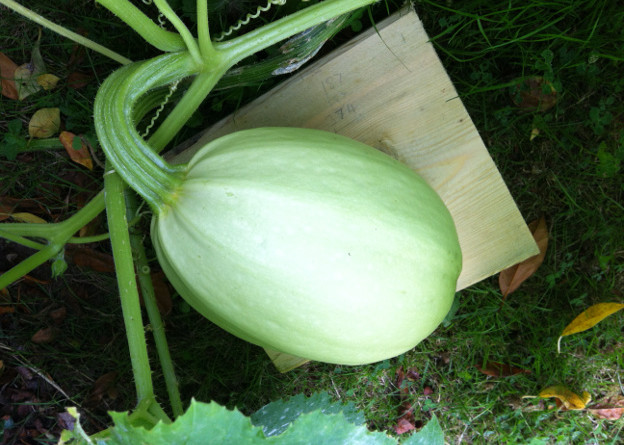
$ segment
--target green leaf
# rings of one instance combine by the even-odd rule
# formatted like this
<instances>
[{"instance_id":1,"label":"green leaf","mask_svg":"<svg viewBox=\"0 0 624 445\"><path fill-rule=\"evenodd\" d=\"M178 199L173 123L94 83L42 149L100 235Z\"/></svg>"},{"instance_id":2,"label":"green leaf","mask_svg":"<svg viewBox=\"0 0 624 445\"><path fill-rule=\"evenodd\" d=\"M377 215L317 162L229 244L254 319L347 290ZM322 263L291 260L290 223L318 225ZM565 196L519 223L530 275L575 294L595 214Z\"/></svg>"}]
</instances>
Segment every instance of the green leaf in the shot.
<instances>
[{"instance_id":1,"label":"green leaf","mask_svg":"<svg viewBox=\"0 0 624 445\"><path fill-rule=\"evenodd\" d=\"M178 444L176 445L205 443L208 438L210 443L241 443L250 444L261 443L264 439L261 428L253 426L250 420L237 410L230 411L214 402L207 404L193 400L188 410L171 424L158 423L155 427L150 430L133 427L127 414L123 413L111 413L115 426L112 431L113 440L109 443L123 445L136 444L165 445Z\"/></svg>"},{"instance_id":2,"label":"green leaf","mask_svg":"<svg viewBox=\"0 0 624 445\"><path fill-rule=\"evenodd\" d=\"M293 444L302 445L332 444L351 445L374 445L397 444L396 440L381 432L369 432L365 426L358 426L348 422L342 413L329 415L324 414L320 411L303 414L281 435L269 438L269 440L275 439L275 443L287 445Z\"/></svg>"},{"instance_id":3,"label":"green leaf","mask_svg":"<svg viewBox=\"0 0 624 445\"><path fill-rule=\"evenodd\" d=\"M412 435L406 440L401 442L402 445L445 445L444 435L436 416L434 415L430 421L420 430Z\"/></svg>"},{"instance_id":4,"label":"green leaf","mask_svg":"<svg viewBox=\"0 0 624 445\"><path fill-rule=\"evenodd\" d=\"M327 393L318 393L309 398L298 395L287 400L271 403L261 410L262 414L254 414L256 425L261 421L272 428L270 438L264 435L261 426L254 426L251 420L235 409L230 410L215 403L203 403L192 400L189 409L172 423L168 424L160 422L150 430L138 425L142 419L127 413L110 412L114 426L89 438L81 427L77 410L73 408L67 409L76 420L73 431L63 431L59 444L86 445L126 445L139 444L162 445L193 445L203 443L244 444L271 443L282 445L330 444L353 445L377 445L396 444L397 440L381 432L371 432L366 427L363 416L350 404L332 402ZM400 443L409 445L444 445L444 437L435 415L424 428ZM285 418L291 419L287 425L283 426Z\"/></svg>"},{"instance_id":5,"label":"green leaf","mask_svg":"<svg viewBox=\"0 0 624 445\"><path fill-rule=\"evenodd\" d=\"M305 397L302 393L285 400L279 400L266 405L251 416L252 423L257 426L262 426L266 436L273 436L278 435L285 431L291 423L303 414L312 412L317 410L324 414L334 414L343 413L345 420L349 423L356 425L362 425L366 422L362 413L358 412L352 403L346 404L332 401L327 393L316 393L309 397Z\"/></svg>"}]
</instances>

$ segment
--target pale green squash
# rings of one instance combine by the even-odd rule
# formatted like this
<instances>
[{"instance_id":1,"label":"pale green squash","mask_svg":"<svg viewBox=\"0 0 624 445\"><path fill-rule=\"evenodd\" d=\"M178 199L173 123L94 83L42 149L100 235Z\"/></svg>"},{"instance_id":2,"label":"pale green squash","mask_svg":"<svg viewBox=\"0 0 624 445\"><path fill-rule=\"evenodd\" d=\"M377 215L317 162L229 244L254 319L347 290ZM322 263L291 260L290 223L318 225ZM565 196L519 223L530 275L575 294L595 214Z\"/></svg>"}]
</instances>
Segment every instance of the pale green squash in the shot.
<instances>
[{"instance_id":1,"label":"pale green squash","mask_svg":"<svg viewBox=\"0 0 624 445\"><path fill-rule=\"evenodd\" d=\"M370 147L338 135L315 130L284 128L264 128L233 133L207 144L191 159L186 176L174 194L175 203L156 214L152 222L152 236L159 260L173 285L192 307L229 332L257 345L318 361L353 365L373 362L396 356L414 347L441 323L451 306L461 265L461 254L453 220L440 198L419 176L403 164Z\"/></svg>"}]
</instances>

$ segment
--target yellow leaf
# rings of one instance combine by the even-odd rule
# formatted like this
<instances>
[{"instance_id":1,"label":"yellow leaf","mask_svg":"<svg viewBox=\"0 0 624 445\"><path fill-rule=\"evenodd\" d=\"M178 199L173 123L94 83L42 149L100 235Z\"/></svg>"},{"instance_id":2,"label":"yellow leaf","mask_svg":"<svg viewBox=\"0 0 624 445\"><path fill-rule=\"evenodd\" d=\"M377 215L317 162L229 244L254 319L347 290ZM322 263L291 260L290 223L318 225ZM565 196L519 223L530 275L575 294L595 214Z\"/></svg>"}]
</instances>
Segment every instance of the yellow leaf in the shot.
<instances>
[{"instance_id":1,"label":"yellow leaf","mask_svg":"<svg viewBox=\"0 0 624 445\"><path fill-rule=\"evenodd\" d=\"M56 133L57 133L60 127L60 108L43 108L36 111L29 122L29 133L32 138L45 138L50 137Z\"/></svg>"},{"instance_id":2,"label":"yellow leaf","mask_svg":"<svg viewBox=\"0 0 624 445\"><path fill-rule=\"evenodd\" d=\"M558 342L558 350L560 353L560 343L562 337L585 331L591 328L608 316L624 308L624 304L616 303L599 303L590 307L577 316L563 331L560 336Z\"/></svg>"},{"instance_id":3,"label":"yellow leaf","mask_svg":"<svg viewBox=\"0 0 624 445\"><path fill-rule=\"evenodd\" d=\"M73 161L82 165L86 167L90 170L94 169L93 168L93 162L88 149L87 145L79 138L80 144L80 148L75 150L74 146L74 142L76 135L68 131L64 131L59 135L59 139L65 148L67 153Z\"/></svg>"},{"instance_id":4,"label":"yellow leaf","mask_svg":"<svg viewBox=\"0 0 624 445\"><path fill-rule=\"evenodd\" d=\"M36 80L38 85L39 85L45 90L50 90L56 87L57 83L59 82L60 78L52 74L44 74L37 76Z\"/></svg>"},{"instance_id":5,"label":"yellow leaf","mask_svg":"<svg viewBox=\"0 0 624 445\"><path fill-rule=\"evenodd\" d=\"M564 385L555 385L542 390L537 397L544 398L557 398L567 410L581 410L585 408L587 404L591 401L591 397L589 393L585 391L580 396L566 388Z\"/></svg>"},{"instance_id":6,"label":"yellow leaf","mask_svg":"<svg viewBox=\"0 0 624 445\"><path fill-rule=\"evenodd\" d=\"M46 221L39 217L29 213L20 212L16 213L12 213L11 216L13 219L19 222L26 223L31 223L44 224L47 222Z\"/></svg>"}]
</instances>

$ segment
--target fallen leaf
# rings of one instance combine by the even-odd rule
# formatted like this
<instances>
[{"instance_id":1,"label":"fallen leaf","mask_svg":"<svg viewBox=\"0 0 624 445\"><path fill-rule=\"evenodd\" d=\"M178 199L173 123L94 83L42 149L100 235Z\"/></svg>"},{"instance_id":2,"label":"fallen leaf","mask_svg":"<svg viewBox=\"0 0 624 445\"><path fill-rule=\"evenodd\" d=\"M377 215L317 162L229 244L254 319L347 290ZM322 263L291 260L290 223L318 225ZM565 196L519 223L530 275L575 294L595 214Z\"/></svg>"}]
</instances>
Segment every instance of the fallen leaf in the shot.
<instances>
[{"instance_id":1,"label":"fallen leaf","mask_svg":"<svg viewBox=\"0 0 624 445\"><path fill-rule=\"evenodd\" d=\"M540 130L538 128L534 128L531 130L530 137L530 141L532 141L540 134Z\"/></svg>"},{"instance_id":2,"label":"fallen leaf","mask_svg":"<svg viewBox=\"0 0 624 445\"><path fill-rule=\"evenodd\" d=\"M510 365L497 362L486 362L483 366L479 365L475 365L478 370L482 373L489 376L496 377L506 377L515 375L520 374L530 374L531 371L516 367Z\"/></svg>"},{"instance_id":3,"label":"fallen leaf","mask_svg":"<svg viewBox=\"0 0 624 445\"><path fill-rule=\"evenodd\" d=\"M58 325L62 324L65 319L67 314L67 309L64 307L63 307L50 311L49 315L56 325Z\"/></svg>"},{"instance_id":4,"label":"fallen leaf","mask_svg":"<svg viewBox=\"0 0 624 445\"><path fill-rule=\"evenodd\" d=\"M14 76L15 81L18 91L20 101L41 90L42 86L37 82L37 78L47 70L40 51L41 30L39 30L39 34L37 40L33 46L30 62L19 66L15 71Z\"/></svg>"},{"instance_id":5,"label":"fallen leaf","mask_svg":"<svg viewBox=\"0 0 624 445\"><path fill-rule=\"evenodd\" d=\"M589 411L594 415L599 418L611 420L617 420L621 418L624 414L624 397L620 396L616 396L608 399L602 403L588 407L588 411Z\"/></svg>"},{"instance_id":6,"label":"fallen leaf","mask_svg":"<svg viewBox=\"0 0 624 445\"><path fill-rule=\"evenodd\" d=\"M543 112L553 107L557 102L557 92L552 83L540 76L533 76L520 80L514 91L513 100L515 105L524 111L536 111Z\"/></svg>"},{"instance_id":7,"label":"fallen leaf","mask_svg":"<svg viewBox=\"0 0 624 445\"><path fill-rule=\"evenodd\" d=\"M85 87L93 78L93 76L79 72L71 72L67 77L67 85L71 88L76 90Z\"/></svg>"},{"instance_id":8,"label":"fallen leaf","mask_svg":"<svg viewBox=\"0 0 624 445\"><path fill-rule=\"evenodd\" d=\"M56 87L60 79L60 78L52 74L42 74L36 77L36 82L45 90L50 90Z\"/></svg>"},{"instance_id":9,"label":"fallen leaf","mask_svg":"<svg viewBox=\"0 0 624 445\"><path fill-rule=\"evenodd\" d=\"M60 108L43 108L36 111L29 122L29 135L34 138L47 138L52 136L57 133L60 127Z\"/></svg>"},{"instance_id":10,"label":"fallen leaf","mask_svg":"<svg viewBox=\"0 0 624 445\"><path fill-rule=\"evenodd\" d=\"M76 43L72 46L72 50L68 59L67 64L67 70L73 70L84 61L86 55L86 51L84 46ZM84 37L88 37L88 31L83 28L76 29L76 33Z\"/></svg>"},{"instance_id":11,"label":"fallen leaf","mask_svg":"<svg viewBox=\"0 0 624 445\"><path fill-rule=\"evenodd\" d=\"M396 426L394 428L396 434L400 435L405 433L416 429L415 425L408 419L401 417L398 421Z\"/></svg>"},{"instance_id":12,"label":"fallen leaf","mask_svg":"<svg viewBox=\"0 0 624 445\"><path fill-rule=\"evenodd\" d=\"M18 90L19 99L22 100L31 95L36 93L43 88L37 82L37 78L40 73L35 71L35 67L31 63L27 63L19 66L15 71L14 76L14 80Z\"/></svg>"},{"instance_id":13,"label":"fallen leaf","mask_svg":"<svg viewBox=\"0 0 624 445\"><path fill-rule=\"evenodd\" d=\"M48 328L43 328L39 330L31 337L31 342L39 344L43 344L53 342L56 337L58 330L52 327L46 327Z\"/></svg>"},{"instance_id":14,"label":"fallen leaf","mask_svg":"<svg viewBox=\"0 0 624 445\"><path fill-rule=\"evenodd\" d=\"M163 271L159 271L151 274L152 281L154 289L156 300L159 311L162 315L166 315L170 313L172 309L173 304L171 299L171 295L169 286L165 280L165 276Z\"/></svg>"},{"instance_id":15,"label":"fallen leaf","mask_svg":"<svg viewBox=\"0 0 624 445\"><path fill-rule=\"evenodd\" d=\"M84 166L90 170L93 170L93 162L87 146L79 136L77 140L76 135L68 131L64 131L59 134L59 139L68 154L73 161ZM78 149L74 148L78 145Z\"/></svg>"},{"instance_id":16,"label":"fallen leaf","mask_svg":"<svg viewBox=\"0 0 624 445\"><path fill-rule=\"evenodd\" d=\"M9 218L12 212L12 207L0 201L0 221L2 221Z\"/></svg>"},{"instance_id":17,"label":"fallen leaf","mask_svg":"<svg viewBox=\"0 0 624 445\"><path fill-rule=\"evenodd\" d=\"M116 371L111 371L99 377L94 384L90 395L86 402L87 406L95 406L107 395L111 398L116 398L118 394L118 391L116 387L116 381L118 374Z\"/></svg>"},{"instance_id":18,"label":"fallen leaf","mask_svg":"<svg viewBox=\"0 0 624 445\"><path fill-rule=\"evenodd\" d=\"M10 216L11 218L18 222L25 223L45 224L46 221L39 217L30 213L23 212L11 213Z\"/></svg>"},{"instance_id":19,"label":"fallen leaf","mask_svg":"<svg viewBox=\"0 0 624 445\"><path fill-rule=\"evenodd\" d=\"M17 100L19 97L17 87L14 80L15 76L15 71L19 66L7 56L0 51L0 92L6 97L10 99Z\"/></svg>"},{"instance_id":20,"label":"fallen leaf","mask_svg":"<svg viewBox=\"0 0 624 445\"><path fill-rule=\"evenodd\" d=\"M558 352L560 352L560 344L562 337L585 331L593 327L605 318L624 308L624 304L616 303L598 303L590 307L577 316L562 332L558 340Z\"/></svg>"},{"instance_id":21,"label":"fallen leaf","mask_svg":"<svg viewBox=\"0 0 624 445\"><path fill-rule=\"evenodd\" d=\"M86 267L98 272L110 273L115 272L113 256L88 248L80 247L81 248L69 249L66 252L68 257L75 264L82 267Z\"/></svg>"},{"instance_id":22,"label":"fallen leaf","mask_svg":"<svg viewBox=\"0 0 624 445\"><path fill-rule=\"evenodd\" d=\"M542 263L544 259L548 244L548 231L545 218L541 218L532 222L528 225L538 246L540 252L536 255L522 262L502 271L499 275L499 286L504 300L509 294L513 292L527 279L537 270Z\"/></svg>"},{"instance_id":23,"label":"fallen leaf","mask_svg":"<svg viewBox=\"0 0 624 445\"><path fill-rule=\"evenodd\" d=\"M11 313L14 313L15 311L15 307L11 306L0 306L0 315Z\"/></svg>"},{"instance_id":24,"label":"fallen leaf","mask_svg":"<svg viewBox=\"0 0 624 445\"><path fill-rule=\"evenodd\" d=\"M586 406L591 400L590 394L585 391L580 396L566 388L564 385L555 385L542 390L537 396L541 398L556 398L566 410L581 410L586 408Z\"/></svg>"}]
</instances>

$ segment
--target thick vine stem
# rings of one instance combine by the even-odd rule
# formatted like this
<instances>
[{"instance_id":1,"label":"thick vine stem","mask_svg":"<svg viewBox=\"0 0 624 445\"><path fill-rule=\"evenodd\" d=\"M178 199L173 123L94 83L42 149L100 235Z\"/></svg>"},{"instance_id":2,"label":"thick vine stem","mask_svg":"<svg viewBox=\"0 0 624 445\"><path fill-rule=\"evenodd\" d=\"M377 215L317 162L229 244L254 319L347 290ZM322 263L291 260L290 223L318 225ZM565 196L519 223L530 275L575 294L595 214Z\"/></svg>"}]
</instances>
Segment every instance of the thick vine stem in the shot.
<instances>
[{"instance_id":1,"label":"thick vine stem","mask_svg":"<svg viewBox=\"0 0 624 445\"><path fill-rule=\"evenodd\" d=\"M178 166L171 166L155 153L148 144L139 134L135 127L133 108L143 95L152 89L163 86L195 73L196 68L187 52L162 55L152 59L123 67L111 74L101 86L95 101L94 110L96 132L108 159L118 174L148 202L153 209L158 209L164 204L170 203L175 189L180 180L182 168Z\"/></svg>"},{"instance_id":2,"label":"thick vine stem","mask_svg":"<svg viewBox=\"0 0 624 445\"><path fill-rule=\"evenodd\" d=\"M138 402L153 399L154 394L146 342L134 269L134 265L130 243L126 213L126 207L124 191L124 185L118 174L110 173L105 176L105 196L108 222L123 315L136 389Z\"/></svg>"}]
</instances>

